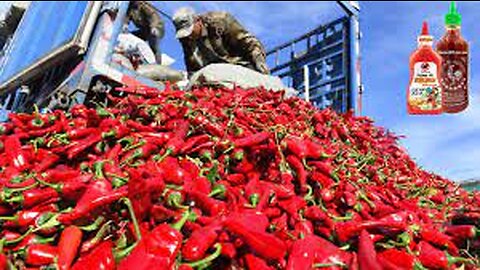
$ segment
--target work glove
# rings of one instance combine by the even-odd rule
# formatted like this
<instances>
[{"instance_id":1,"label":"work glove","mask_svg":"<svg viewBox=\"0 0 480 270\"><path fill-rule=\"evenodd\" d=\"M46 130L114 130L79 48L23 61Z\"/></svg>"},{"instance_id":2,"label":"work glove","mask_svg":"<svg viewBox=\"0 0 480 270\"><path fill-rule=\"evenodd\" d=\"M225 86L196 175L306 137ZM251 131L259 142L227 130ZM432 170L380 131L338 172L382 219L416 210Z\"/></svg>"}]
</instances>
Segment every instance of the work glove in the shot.
<instances>
[{"instance_id":1,"label":"work glove","mask_svg":"<svg viewBox=\"0 0 480 270\"><path fill-rule=\"evenodd\" d=\"M263 73L264 74L268 74L270 73L265 60L265 56L260 50L254 49L252 52L252 59L255 66L255 69L259 72Z\"/></svg>"},{"instance_id":2,"label":"work glove","mask_svg":"<svg viewBox=\"0 0 480 270\"><path fill-rule=\"evenodd\" d=\"M151 29L151 35L154 36L158 38L162 38L164 33L163 32L163 31L156 27L152 28Z\"/></svg>"},{"instance_id":3,"label":"work glove","mask_svg":"<svg viewBox=\"0 0 480 270\"><path fill-rule=\"evenodd\" d=\"M255 58L255 64L256 70L264 74L268 74L270 73L268 68L265 62L263 57L260 55Z\"/></svg>"}]
</instances>

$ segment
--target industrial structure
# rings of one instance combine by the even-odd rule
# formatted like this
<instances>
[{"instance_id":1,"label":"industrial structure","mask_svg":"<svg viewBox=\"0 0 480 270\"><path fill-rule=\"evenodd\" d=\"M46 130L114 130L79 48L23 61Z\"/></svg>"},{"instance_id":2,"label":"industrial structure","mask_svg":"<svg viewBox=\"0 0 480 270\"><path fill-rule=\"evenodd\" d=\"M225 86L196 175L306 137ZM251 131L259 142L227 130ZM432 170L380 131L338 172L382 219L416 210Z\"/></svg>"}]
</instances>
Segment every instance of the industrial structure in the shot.
<instances>
[{"instance_id":1,"label":"industrial structure","mask_svg":"<svg viewBox=\"0 0 480 270\"><path fill-rule=\"evenodd\" d=\"M331 107L335 110L341 112L352 110L361 115L362 101L361 97L363 92L360 76L360 56L359 43L360 39L359 22L359 14L360 8L357 1L337 1L343 10L344 16L322 25L303 35L269 50L266 55L273 74L282 78L288 86L300 91L300 96L310 101L319 108Z\"/></svg>"},{"instance_id":2,"label":"industrial structure","mask_svg":"<svg viewBox=\"0 0 480 270\"><path fill-rule=\"evenodd\" d=\"M162 90L165 86L160 82L154 81L116 62L114 58L114 49L126 18L129 1L33 1L26 11L12 39L6 47L0 63L0 102L2 106L0 113L0 120L5 117L7 111L29 111L34 105L48 109L61 108L66 109L75 104L85 103L115 86L122 85L146 85ZM299 90L301 96L321 108L330 106L337 111L342 112L352 110L361 115L361 94L359 41L360 37L358 17L360 8L357 1L336 1L342 9L344 16L319 27L293 40L269 50L267 57L272 73L282 78L287 86ZM306 44L305 49L298 46L301 42Z\"/></svg>"}]
</instances>

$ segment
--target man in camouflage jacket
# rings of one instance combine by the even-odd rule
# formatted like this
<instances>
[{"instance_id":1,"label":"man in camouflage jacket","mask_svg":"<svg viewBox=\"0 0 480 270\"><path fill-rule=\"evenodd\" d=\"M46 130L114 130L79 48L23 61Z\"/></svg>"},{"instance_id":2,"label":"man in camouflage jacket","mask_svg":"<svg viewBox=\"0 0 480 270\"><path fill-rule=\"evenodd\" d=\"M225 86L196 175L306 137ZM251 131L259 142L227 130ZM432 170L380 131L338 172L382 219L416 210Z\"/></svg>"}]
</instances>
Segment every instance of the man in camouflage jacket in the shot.
<instances>
[{"instance_id":1,"label":"man in camouflage jacket","mask_svg":"<svg viewBox=\"0 0 480 270\"><path fill-rule=\"evenodd\" d=\"M156 57L157 62L161 64L161 55L158 43L163 38L165 30L164 29L164 23L162 19L155 9L149 1L131 1L128 11L128 18L139 28L133 34L142 39L148 42Z\"/></svg>"},{"instance_id":2,"label":"man in camouflage jacket","mask_svg":"<svg viewBox=\"0 0 480 270\"><path fill-rule=\"evenodd\" d=\"M190 75L194 72L210 64L217 63L228 63L243 66L257 71L264 74L270 74L265 60L266 56L264 48L260 41L243 27L233 16L226 12L210 12L199 15L195 14L193 10L188 8L180 8L173 17L173 20L177 31L176 36L180 41L182 45L184 53L186 68Z\"/></svg>"}]
</instances>

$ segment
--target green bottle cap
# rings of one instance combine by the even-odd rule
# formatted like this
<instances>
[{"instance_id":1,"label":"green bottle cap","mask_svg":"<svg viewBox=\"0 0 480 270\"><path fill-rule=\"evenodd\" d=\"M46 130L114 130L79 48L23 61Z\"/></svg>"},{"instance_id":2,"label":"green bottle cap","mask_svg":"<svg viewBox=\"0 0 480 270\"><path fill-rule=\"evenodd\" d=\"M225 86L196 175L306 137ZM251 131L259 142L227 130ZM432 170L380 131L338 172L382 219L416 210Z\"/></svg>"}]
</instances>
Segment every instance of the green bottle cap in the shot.
<instances>
[{"instance_id":1,"label":"green bottle cap","mask_svg":"<svg viewBox=\"0 0 480 270\"><path fill-rule=\"evenodd\" d=\"M446 25L459 26L461 25L461 16L457 11L455 1L452 1L449 10L449 14L448 12L445 16L445 23Z\"/></svg>"}]
</instances>

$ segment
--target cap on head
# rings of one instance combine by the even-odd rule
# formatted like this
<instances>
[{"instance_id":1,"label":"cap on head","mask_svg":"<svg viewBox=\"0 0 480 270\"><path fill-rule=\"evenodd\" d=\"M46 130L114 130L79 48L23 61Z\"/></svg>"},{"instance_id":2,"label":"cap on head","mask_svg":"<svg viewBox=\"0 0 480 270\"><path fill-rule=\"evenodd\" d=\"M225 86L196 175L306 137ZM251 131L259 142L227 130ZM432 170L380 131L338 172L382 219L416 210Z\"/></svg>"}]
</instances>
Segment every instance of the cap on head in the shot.
<instances>
[{"instance_id":1,"label":"cap on head","mask_svg":"<svg viewBox=\"0 0 480 270\"><path fill-rule=\"evenodd\" d=\"M188 7L183 7L179 9L178 9L173 16L173 22L175 26L176 30L176 38L179 39L187 37L191 35L193 31L195 20L195 12L192 8Z\"/></svg>"}]
</instances>

